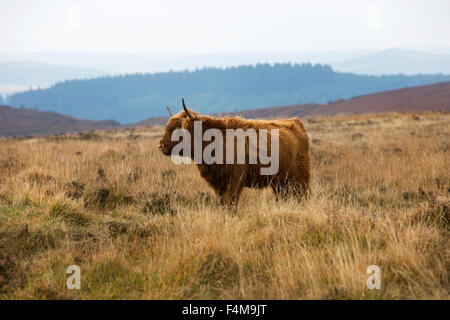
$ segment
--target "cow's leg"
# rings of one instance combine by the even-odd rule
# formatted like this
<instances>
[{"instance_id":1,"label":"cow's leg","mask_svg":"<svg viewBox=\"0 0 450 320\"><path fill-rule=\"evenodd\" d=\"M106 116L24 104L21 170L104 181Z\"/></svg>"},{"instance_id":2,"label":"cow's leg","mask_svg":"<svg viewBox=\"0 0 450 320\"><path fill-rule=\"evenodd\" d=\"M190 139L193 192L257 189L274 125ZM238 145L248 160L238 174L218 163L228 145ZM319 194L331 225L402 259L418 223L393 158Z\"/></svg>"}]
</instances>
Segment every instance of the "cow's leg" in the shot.
<instances>
[{"instance_id":1,"label":"cow's leg","mask_svg":"<svg viewBox=\"0 0 450 320\"><path fill-rule=\"evenodd\" d=\"M240 182L231 190L230 195L230 202L232 206L237 206L239 199L244 187L244 183Z\"/></svg>"},{"instance_id":2,"label":"cow's leg","mask_svg":"<svg viewBox=\"0 0 450 320\"><path fill-rule=\"evenodd\" d=\"M310 193L309 185L308 180L310 180L303 177L295 177L290 180L290 189L292 190L292 194L300 201L301 201L308 198Z\"/></svg>"},{"instance_id":3,"label":"cow's leg","mask_svg":"<svg viewBox=\"0 0 450 320\"><path fill-rule=\"evenodd\" d=\"M276 201L282 200L286 200L289 196L289 191L288 184L285 182L280 182L276 183L273 183L272 186L271 186L276 198Z\"/></svg>"},{"instance_id":4,"label":"cow's leg","mask_svg":"<svg viewBox=\"0 0 450 320\"><path fill-rule=\"evenodd\" d=\"M229 201L229 195L230 191L229 190L231 185L228 178L223 178L223 179L216 182L213 186L214 188L219 201L220 205L226 205Z\"/></svg>"},{"instance_id":5,"label":"cow's leg","mask_svg":"<svg viewBox=\"0 0 450 320\"><path fill-rule=\"evenodd\" d=\"M237 207L238 202L243 189L245 185L244 180L242 176L238 176L240 177L234 177L234 179L230 179L220 198L221 204L230 208L234 208Z\"/></svg>"},{"instance_id":6,"label":"cow's leg","mask_svg":"<svg viewBox=\"0 0 450 320\"><path fill-rule=\"evenodd\" d=\"M227 187L223 186L225 187L223 187L216 189L216 192L220 205L225 205L226 199L225 200L225 195L227 192Z\"/></svg>"}]
</instances>

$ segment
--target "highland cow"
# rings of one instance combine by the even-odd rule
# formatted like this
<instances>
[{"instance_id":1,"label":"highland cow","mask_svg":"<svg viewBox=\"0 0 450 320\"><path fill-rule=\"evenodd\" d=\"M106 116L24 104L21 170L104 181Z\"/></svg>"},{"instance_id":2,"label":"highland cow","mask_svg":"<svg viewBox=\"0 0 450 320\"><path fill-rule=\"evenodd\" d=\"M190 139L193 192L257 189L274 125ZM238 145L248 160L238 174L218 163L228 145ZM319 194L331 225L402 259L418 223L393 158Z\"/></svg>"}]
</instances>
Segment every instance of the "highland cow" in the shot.
<instances>
[{"instance_id":1,"label":"highland cow","mask_svg":"<svg viewBox=\"0 0 450 320\"><path fill-rule=\"evenodd\" d=\"M190 138L194 140L194 125L200 121L202 133L211 129L218 129L225 137L228 129L256 132L257 138L261 138L261 132L270 132L274 129L278 134L278 169L275 174L267 175L262 174L262 169L268 165L259 159L255 163L250 160L251 150L261 151L262 146L254 141L250 135L245 135L245 148L239 148L238 143L238 137L233 137L231 146L228 140L220 144L223 148L224 153L231 147L234 151L234 160L244 157L246 161L241 161L214 163L207 164L194 159L195 147L195 141L189 144L192 149L189 156L193 159L201 175L215 191L221 204L228 206L233 206L237 205L240 195L244 187L257 188L272 187L277 200L286 198L292 195L301 200L310 193L310 169L309 142L307 134L301 121L297 118L278 120L248 120L238 117L215 118L210 116L200 115L186 107L183 99L183 106L184 110L175 115L167 108L171 116L165 128L164 134L159 145L159 150L166 156L172 155L174 147L180 142L172 140L172 135L176 130L184 129ZM271 150L272 135L269 135L266 140L267 144L266 151ZM211 142L201 140L201 151L205 150Z\"/></svg>"}]
</instances>

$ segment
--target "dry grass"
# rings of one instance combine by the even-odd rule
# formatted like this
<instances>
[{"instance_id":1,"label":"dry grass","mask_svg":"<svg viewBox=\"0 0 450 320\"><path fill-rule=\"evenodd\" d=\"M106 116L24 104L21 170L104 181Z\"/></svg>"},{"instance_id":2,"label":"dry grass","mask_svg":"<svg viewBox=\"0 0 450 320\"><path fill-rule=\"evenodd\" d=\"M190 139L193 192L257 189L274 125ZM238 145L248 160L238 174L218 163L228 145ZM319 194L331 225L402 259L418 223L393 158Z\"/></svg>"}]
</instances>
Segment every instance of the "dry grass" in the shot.
<instances>
[{"instance_id":1,"label":"dry grass","mask_svg":"<svg viewBox=\"0 0 450 320\"><path fill-rule=\"evenodd\" d=\"M449 298L450 139L450 115L438 113L366 115L304 120L312 142L313 197L299 205L295 200L277 203L270 191L245 190L236 213L231 213L218 206L215 197L191 165L177 166L157 152L156 146L162 132L159 128L63 135L46 138L0 140L0 299L38 298L43 299L129 298L144 299L397 299ZM380 266L382 273L382 290L366 289L366 267L374 264ZM66 289L67 267L73 264L80 265L82 272L82 290Z\"/></svg>"}]
</instances>

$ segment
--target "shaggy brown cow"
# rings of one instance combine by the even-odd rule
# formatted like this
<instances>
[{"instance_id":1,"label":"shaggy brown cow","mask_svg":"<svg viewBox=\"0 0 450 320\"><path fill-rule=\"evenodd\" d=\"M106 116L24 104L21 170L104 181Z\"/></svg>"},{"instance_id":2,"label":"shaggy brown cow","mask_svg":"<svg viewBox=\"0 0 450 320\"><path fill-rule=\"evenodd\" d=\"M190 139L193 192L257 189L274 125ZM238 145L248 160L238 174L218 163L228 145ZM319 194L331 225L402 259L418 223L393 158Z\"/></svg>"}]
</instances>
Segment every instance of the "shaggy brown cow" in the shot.
<instances>
[{"instance_id":1,"label":"shaggy brown cow","mask_svg":"<svg viewBox=\"0 0 450 320\"><path fill-rule=\"evenodd\" d=\"M297 118L281 120L248 120L238 117L217 118L201 115L186 108L183 100L183 110L174 116L167 107L171 117L166 125L164 134L160 142L159 149L165 155L171 155L172 149L180 142L171 140L172 132L177 129L184 129L189 131L191 139L194 140L194 121L201 121L203 132L209 129L219 129L225 138L225 129L244 129L242 130L255 129L257 133L261 129L265 129L269 132L273 129L279 129L279 169L277 173L272 175L261 175L260 167L268 167L261 164L258 159L257 164L248 164L249 140L246 136L245 147L246 156L245 164L220 164L214 163L209 165L204 163L195 163L200 174L216 192L221 204L235 206L244 187L262 188L269 186L273 189L277 199L293 195L301 199L310 192L310 173L309 139L301 121ZM267 138L268 150L270 150L271 137L269 133ZM191 156L193 160L194 150L194 141L190 144L192 149ZM206 146L212 142L203 142L202 151ZM223 142L224 150L226 147L226 141Z\"/></svg>"}]
</instances>

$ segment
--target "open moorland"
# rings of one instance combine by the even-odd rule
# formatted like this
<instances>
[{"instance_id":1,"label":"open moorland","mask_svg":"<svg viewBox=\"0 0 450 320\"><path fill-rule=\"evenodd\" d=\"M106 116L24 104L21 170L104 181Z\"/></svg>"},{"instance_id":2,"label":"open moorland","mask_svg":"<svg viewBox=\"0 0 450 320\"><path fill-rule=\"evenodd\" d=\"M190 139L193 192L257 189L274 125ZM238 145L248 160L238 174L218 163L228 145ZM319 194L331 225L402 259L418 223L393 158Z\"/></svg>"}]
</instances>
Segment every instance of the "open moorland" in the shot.
<instances>
[{"instance_id":1,"label":"open moorland","mask_svg":"<svg viewBox=\"0 0 450 320\"><path fill-rule=\"evenodd\" d=\"M176 165L156 150L163 127L122 129L56 135L44 137L0 139L0 299L319 299L449 299L450 247L449 227L450 211L450 113L425 112L322 117L302 119L310 137L312 166L312 196L300 204L294 199L276 202L271 190L244 190L237 211L230 212L219 206L211 190L198 174L194 165ZM70 290L66 287L67 269L71 264L81 267L81 290ZM368 289L366 268L375 264L381 268L381 289Z\"/></svg>"}]
</instances>

